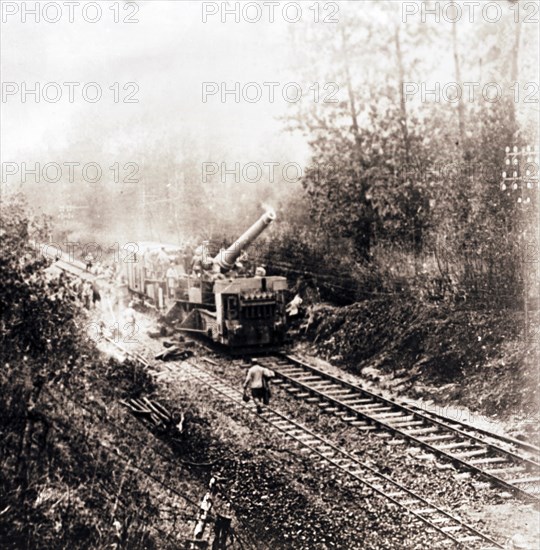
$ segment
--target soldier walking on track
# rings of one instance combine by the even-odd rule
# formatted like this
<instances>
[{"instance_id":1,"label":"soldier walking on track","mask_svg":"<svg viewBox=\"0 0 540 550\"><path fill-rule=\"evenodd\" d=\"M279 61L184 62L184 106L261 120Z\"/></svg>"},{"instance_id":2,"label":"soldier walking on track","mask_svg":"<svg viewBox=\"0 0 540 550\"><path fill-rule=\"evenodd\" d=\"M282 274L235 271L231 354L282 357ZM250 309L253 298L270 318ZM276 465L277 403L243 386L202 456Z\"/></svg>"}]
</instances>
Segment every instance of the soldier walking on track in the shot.
<instances>
[{"instance_id":1,"label":"soldier walking on track","mask_svg":"<svg viewBox=\"0 0 540 550\"><path fill-rule=\"evenodd\" d=\"M269 369L265 368L255 362L248 370L244 384L244 394L246 394L248 387L251 389L251 394L256 404L258 414L262 412L261 402L268 406L270 398L269 379L275 376L274 372Z\"/></svg>"}]
</instances>

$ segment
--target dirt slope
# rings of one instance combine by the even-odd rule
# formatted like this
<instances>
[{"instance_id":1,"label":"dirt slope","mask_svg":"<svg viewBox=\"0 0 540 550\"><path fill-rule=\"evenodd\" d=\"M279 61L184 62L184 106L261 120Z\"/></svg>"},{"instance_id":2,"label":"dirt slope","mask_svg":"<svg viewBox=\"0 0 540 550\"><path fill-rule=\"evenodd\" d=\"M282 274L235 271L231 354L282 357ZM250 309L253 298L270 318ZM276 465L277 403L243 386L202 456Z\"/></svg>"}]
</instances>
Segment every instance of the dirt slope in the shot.
<instances>
[{"instance_id":1,"label":"dirt slope","mask_svg":"<svg viewBox=\"0 0 540 550\"><path fill-rule=\"evenodd\" d=\"M309 321L304 327L308 339L319 354L351 371L403 392L409 397L420 397L467 407L473 411L514 421L525 429L531 426L538 409L538 383L539 343L523 338L523 321L518 312L472 311L454 309L447 305L427 304L392 296L361 302L341 308L324 305L316 306Z\"/></svg>"}]
</instances>

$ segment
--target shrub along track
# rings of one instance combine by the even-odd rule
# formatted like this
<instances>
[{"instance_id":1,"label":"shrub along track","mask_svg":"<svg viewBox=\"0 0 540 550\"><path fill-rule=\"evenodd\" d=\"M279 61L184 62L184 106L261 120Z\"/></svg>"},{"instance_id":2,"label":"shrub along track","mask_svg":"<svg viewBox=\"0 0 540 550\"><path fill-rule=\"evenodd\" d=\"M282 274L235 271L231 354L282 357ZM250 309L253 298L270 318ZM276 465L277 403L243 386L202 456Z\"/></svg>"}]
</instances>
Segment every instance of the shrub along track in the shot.
<instances>
[{"instance_id":1,"label":"shrub along track","mask_svg":"<svg viewBox=\"0 0 540 550\"><path fill-rule=\"evenodd\" d=\"M385 430L421 446L436 455L450 460L459 466L471 471L529 501L540 503L540 465L538 461L538 449L531 445L518 443L507 438L506 443L525 448L532 457L526 456L488 441L481 434L463 426L453 425L388 399L343 380L290 355L282 354L273 357L265 358L259 361L274 371L287 391L309 402L318 403L322 409L340 416L343 420L362 430Z\"/></svg>"}]
</instances>

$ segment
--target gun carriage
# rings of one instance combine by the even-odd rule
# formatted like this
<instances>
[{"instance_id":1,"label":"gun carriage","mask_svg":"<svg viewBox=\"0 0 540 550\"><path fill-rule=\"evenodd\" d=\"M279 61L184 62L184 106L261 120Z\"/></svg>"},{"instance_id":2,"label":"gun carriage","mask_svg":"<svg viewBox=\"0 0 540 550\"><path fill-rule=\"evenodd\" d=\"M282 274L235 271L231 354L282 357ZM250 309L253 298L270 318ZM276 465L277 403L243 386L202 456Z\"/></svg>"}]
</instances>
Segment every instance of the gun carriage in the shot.
<instances>
[{"instance_id":1,"label":"gun carriage","mask_svg":"<svg viewBox=\"0 0 540 550\"><path fill-rule=\"evenodd\" d=\"M274 212L266 212L228 248L220 250L216 256L210 257L207 242L198 248L189 266L182 266L182 247L148 243L141 244L131 263L125 263L129 291L155 307L162 313L165 320L179 330L184 332L203 335L213 341L235 350L278 347L284 342L286 329L285 296L287 288L286 277L268 276L259 268L254 276L245 276L236 272L237 262L244 252L275 219Z\"/></svg>"}]
</instances>

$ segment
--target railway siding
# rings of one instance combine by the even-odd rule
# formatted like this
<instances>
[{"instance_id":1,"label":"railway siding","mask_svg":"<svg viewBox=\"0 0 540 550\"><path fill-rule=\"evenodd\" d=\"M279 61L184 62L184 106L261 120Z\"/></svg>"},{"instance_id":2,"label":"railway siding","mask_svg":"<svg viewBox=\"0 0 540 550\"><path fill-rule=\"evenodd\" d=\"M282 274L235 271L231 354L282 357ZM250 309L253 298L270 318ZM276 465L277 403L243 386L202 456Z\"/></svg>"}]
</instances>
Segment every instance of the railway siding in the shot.
<instances>
[{"instance_id":1,"label":"railway siding","mask_svg":"<svg viewBox=\"0 0 540 550\"><path fill-rule=\"evenodd\" d=\"M416 420L420 413L411 407L404 416L393 413L395 407L408 408L321 371L292 356L279 356L277 361L282 361L282 367L293 362L291 373L278 372L280 366L275 363L268 365L275 370L287 390L309 403L318 403L321 408L361 430L372 431L378 436L394 436L390 443L404 443L409 440L424 446L431 442L452 442L459 428L452 428L432 418L430 426L424 418ZM427 506L416 508L410 498L394 502L399 493L376 486L373 479L361 477L357 479L361 472L357 467L343 469L350 457L336 457L331 443L323 442L314 450L308 447L322 441L309 438L295 440L304 454L317 457L326 463L338 469L408 512L415 518L427 524L429 533L443 537L445 542L471 548L502 548L499 544L450 514L426 501ZM516 493L528 494L529 500L539 502L535 494L538 488L536 476L516 477L504 480L491 475L489 479L501 485L515 483L519 487L512 487ZM483 457L484 453L473 452L473 458L463 463L470 471L475 464L493 464L500 466L498 457ZM238 400L240 394L229 386L224 395L233 403ZM433 522L435 526L430 525L429 514L435 514L432 510L440 511L448 516L445 520L434 515ZM519 467L513 470L502 468L503 475L523 472ZM491 474L501 473L499 468L491 468ZM179 373L173 364L169 374ZM538 468L538 463L532 459L530 467ZM461 526L444 523L457 520ZM280 430L289 440L292 435ZM440 433L443 427L452 433ZM359 407L359 410L348 410L351 406ZM445 450L440 450L437 454L444 456ZM460 463L450 455L453 463ZM329 388L332 395L324 394ZM245 403L236 402L241 408ZM302 388L298 383L303 383L306 387ZM526 488L519 489L520 484ZM505 449L499 450L508 453Z\"/></svg>"},{"instance_id":2,"label":"railway siding","mask_svg":"<svg viewBox=\"0 0 540 550\"><path fill-rule=\"evenodd\" d=\"M301 452L307 454L314 460L320 460L339 470L399 507L406 510L413 518L427 525L427 531L438 539L441 544L473 549L504 548L488 535L482 533L459 518L410 490L387 475L364 463L358 458L296 421L275 410L267 407L259 417L281 433L290 441L296 444ZM255 407L252 402L245 404L242 399L242 393L225 383L216 376L191 363L185 362L177 365L178 369L218 393L239 407L255 413Z\"/></svg>"},{"instance_id":3,"label":"railway siding","mask_svg":"<svg viewBox=\"0 0 540 550\"><path fill-rule=\"evenodd\" d=\"M487 441L481 433L477 434L452 425L364 389L321 370L293 356L283 354L260 361L273 370L280 379L283 387L297 397L319 402L324 411L336 414L348 423L361 422L355 426L360 430L371 429L385 430L399 437L412 441L438 456L444 457L463 468L473 471L516 495L533 502L540 502L540 466L537 455L532 459Z\"/></svg>"}]
</instances>

